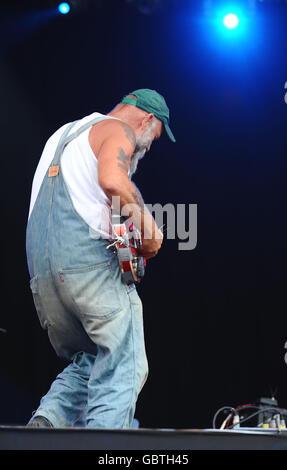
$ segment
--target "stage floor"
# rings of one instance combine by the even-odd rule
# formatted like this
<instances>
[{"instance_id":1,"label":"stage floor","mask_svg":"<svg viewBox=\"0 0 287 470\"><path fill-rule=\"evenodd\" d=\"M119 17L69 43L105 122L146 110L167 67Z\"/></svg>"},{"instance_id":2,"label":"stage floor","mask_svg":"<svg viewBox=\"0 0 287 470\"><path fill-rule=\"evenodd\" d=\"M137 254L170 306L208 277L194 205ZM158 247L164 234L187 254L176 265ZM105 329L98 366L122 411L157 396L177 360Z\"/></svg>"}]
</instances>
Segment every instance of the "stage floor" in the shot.
<instances>
[{"instance_id":1,"label":"stage floor","mask_svg":"<svg viewBox=\"0 0 287 470\"><path fill-rule=\"evenodd\" d=\"M19 426L2 426L0 428L0 450L130 450L187 450L191 451L202 450L287 450L287 430L268 429L262 430L255 428L249 428L234 430L194 429L134 429L128 430L73 428L59 428L55 429L45 428L30 428Z\"/></svg>"}]
</instances>

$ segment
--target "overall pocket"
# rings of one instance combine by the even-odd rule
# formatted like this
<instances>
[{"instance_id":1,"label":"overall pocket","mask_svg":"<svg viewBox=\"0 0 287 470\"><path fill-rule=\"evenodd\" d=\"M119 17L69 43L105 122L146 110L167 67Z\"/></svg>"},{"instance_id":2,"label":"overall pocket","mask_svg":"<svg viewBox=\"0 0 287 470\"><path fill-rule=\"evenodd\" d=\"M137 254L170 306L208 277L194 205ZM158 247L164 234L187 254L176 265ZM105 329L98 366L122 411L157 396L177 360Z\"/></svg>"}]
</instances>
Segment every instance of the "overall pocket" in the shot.
<instances>
[{"instance_id":1,"label":"overall pocket","mask_svg":"<svg viewBox=\"0 0 287 470\"><path fill-rule=\"evenodd\" d=\"M96 318L108 318L114 315L121 310L121 306L119 294L113 281L110 262L108 261L103 263L88 267L72 269L59 269L60 288L68 303L72 300L73 303L76 308L79 315L90 315Z\"/></svg>"}]
</instances>

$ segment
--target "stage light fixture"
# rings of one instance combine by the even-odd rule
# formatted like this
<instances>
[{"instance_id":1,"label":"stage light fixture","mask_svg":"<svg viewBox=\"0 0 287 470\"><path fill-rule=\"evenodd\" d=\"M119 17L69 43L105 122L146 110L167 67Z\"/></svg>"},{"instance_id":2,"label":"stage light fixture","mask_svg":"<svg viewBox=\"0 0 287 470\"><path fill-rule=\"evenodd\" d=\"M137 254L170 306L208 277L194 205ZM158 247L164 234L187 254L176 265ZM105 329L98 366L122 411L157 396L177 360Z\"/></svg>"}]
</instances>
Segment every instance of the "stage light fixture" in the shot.
<instances>
[{"instance_id":1,"label":"stage light fixture","mask_svg":"<svg viewBox=\"0 0 287 470\"><path fill-rule=\"evenodd\" d=\"M229 13L225 15L223 19L223 22L226 28L231 29L233 29L237 27L239 23L239 19L237 15L233 13Z\"/></svg>"},{"instance_id":2,"label":"stage light fixture","mask_svg":"<svg viewBox=\"0 0 287 470\"><path fill-rule=\"evenodd\" d=\"M70 3L63 2L58 5L58 10L60 14L67 14L69 13L71 8L69 4Z\"/></svg>"}]
</instances>

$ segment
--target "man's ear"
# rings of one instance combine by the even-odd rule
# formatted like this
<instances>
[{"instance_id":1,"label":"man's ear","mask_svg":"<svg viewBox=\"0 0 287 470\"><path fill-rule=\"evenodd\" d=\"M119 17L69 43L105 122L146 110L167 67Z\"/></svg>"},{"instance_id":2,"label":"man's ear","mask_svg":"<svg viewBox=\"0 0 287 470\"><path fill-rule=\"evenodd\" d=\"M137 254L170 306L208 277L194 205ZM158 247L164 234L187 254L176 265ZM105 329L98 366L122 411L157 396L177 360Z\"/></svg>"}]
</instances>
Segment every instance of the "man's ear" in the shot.
<instances>
[{"instance_id":1,"label":"man's ear","mask_svg":"<svg viewBox=\"0 0 287 470\"><path fill-rule=\"evenodd\" d=\"M142 127L144 130L148 129L151 125L153 121L154 117L154 114L152 113L148 113L150 114L147 114L144 118L142 122Z\"/></svg>"}]
</instances>

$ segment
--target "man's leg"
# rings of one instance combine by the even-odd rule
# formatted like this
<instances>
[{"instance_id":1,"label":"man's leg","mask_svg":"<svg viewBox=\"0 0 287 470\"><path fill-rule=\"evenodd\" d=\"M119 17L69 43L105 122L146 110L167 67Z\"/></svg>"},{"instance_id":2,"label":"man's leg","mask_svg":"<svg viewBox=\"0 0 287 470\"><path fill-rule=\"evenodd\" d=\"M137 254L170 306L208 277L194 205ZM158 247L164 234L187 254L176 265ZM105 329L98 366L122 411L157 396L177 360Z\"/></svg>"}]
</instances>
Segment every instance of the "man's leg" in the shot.
<instances>
[{"instance_id":1,"label":"man's leg","mask_svg":"<svg viewBox=\"0 0 287 470\"><path fill-rule=\"evenodd\" d=\"M35 416L40 414L50 420L54 426L67 426L75 424L86 404L87 427L120 428L131 428L138 395L146 380L148 373L148 368L144 340L142 304L134 285L128 288L122 281L117 258L108 263L91 268L62 271L58 289L64 309L59 316L60 305L54 308L56 295L45 289L41 299L47 298L47 318L48 332L51 342L59 356L66 357L72 347L77 351L84 351L91 355L83 354L84 363L75 361L58 376L47 395L43 398ZM83 344L81 348L74 345Z\"/></svg>"},{"instance_id":2,"label":"man's leg","mask_svg":"<svg viewBox=\"0 0 287 470\"><path fill-rule=\"evenodd\" d=\"M64 304L60 298L52 280L49 277L36 275L30 283L35 305L41 325L48 333L50 341L58 356L68 360L72 362L60 373L52 384L49 391L41 400L39 408L37 409L29 423L30 424L36 417L41 416L48 419L53 427L64 426L71 426L77 420L87 403L88 393L88 382L90 375L97 353L97 347L91 341L85 332L80 322L71 311Z\"/></svg>"},{"instance_id":3,"label":"man's leg","mask_svg":"<svg viewBox=\"0 0 287 470\"><path fill-rule=\"evenodd\" d=\"M87 426L97 428L131 428L132 426L138 396L147 378L148 372L148 366L145 349L142 310L142 304L135 288L129 289L124 286L121 300L122 310L107 320L97 320L91 329L91 318L89 318L89 336L97 343L98 353L92 369L88 385Z\"/></svg>"},{"instance_id":4,"label":"man's leg","mask_svg":"<svg viewBox=\"0 0 287 470\"><path fill-rule=\"evenodd\" d=\"M90 337L97 345L98 353L94 355L82 352L75 355L73 362L56 378L47 394L42 398L39 408L33 417L42 416L48 419L54 427L77 425L83 411L85 415L83 425L94 428L132 428L133 420L138 396L148 376L148 366L145 349L143 323L142 304L135 288L123 287L120 298L122 309L107 318L99 318L89 314L83 315L83 325Z\"/></svg>"},{"instance_id":5,"label":"man's leg","mask_svg":"<svg viewBox=\"0 0 287 470\"><path fill-rule=\"evenodd\" d=\"M51 423L53 427L61 427L72 426L78 419L81 415L88 401L88 382L90 375L96 356L83 352L75 354L72 363L67 366L56 378L52 384L47 394L41 400L40 405L30 421L30 423L38 416L42 416L47 419Z\"/></svg>"}]
</instances>

